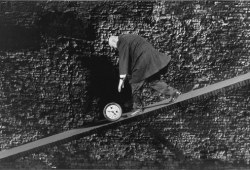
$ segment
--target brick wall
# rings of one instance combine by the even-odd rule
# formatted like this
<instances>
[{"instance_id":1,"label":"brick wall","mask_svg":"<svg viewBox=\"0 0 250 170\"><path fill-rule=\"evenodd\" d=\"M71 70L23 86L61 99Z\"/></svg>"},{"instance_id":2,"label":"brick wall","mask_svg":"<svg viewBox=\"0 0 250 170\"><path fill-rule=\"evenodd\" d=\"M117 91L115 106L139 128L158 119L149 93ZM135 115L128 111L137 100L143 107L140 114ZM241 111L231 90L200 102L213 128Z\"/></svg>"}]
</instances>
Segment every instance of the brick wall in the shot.
<instances>
[{"instance_id":1,"label":"brick wall","mask_svg":"<svg viewBox=\"0 0 250 170\"><path fill-rule=\"evenodd\" d=\"M171 85L185 92L240 75L249 71L249 17L247 1L239 2L214 1L210 2L177 1L169 2L162 1L110 2L102 1L98 2L1 2L0 9L1 34L6 36L0 41L1 49L0 62L2 70L0 74L1 130L1 149L6 149L56 133L85 125L93 120L106 102L113 99L125 102L130 98L126 94L129 90L128 86L121 95L117 95L117 54L108 48L107 39L111 34L135 33L147 38L157 49L172 56L172 61L166 74L162 74L162 78ZM114 168L124 167L129 168L141 168L145 167L164 168L198 167L203 166L218 166L227 167L248 165L250 160L248 147L249 143L249 86L197 102L158 112L151 116L111 129L107 129L87 137L46 149L16 160L16 167L20 166L20 161L25 166L35 167L34 162L41 166L45 164L50 167L65 168L95 168L99 167ZM159 100L158 95L146 88L143 93L145 105ZM6 163L5 167L14 165ZM15 34L6 34L10 32Z\"/></svg>"}]
</instances>

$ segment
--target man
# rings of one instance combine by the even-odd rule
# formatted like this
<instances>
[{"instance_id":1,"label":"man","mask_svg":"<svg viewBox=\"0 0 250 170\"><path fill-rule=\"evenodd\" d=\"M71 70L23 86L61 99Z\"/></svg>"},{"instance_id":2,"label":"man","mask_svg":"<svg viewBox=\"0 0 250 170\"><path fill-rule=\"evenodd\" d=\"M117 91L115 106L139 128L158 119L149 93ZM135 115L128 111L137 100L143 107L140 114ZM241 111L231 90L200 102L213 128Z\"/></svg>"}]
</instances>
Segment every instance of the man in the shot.
<instances>
[{"instance_id":1,"label":"man","mask_svg":"<svg viewBox=\"0 0 250 170\"><path fill-rule=\"evenodd\" d=\"M141 96L142 88L146 83L152 88L165 96L170 96L170 102L174 101L181 93L177 90L167 85L164 81L160 80L160 78L157 73L165 67L167 66L171 59L171 57L165 54L159 52L145 39L138 35L126 34L127 35L113 36L109 37L109 45L114 48L117 48L119 53L119 69L120 79L118 87L118 91L120 92L124 86L124 82L127 77L132 88L133 106L133 111L131 115L137 114L141 112L143 108L143 103L142 105Z\"/></svg>"}]
</instances>

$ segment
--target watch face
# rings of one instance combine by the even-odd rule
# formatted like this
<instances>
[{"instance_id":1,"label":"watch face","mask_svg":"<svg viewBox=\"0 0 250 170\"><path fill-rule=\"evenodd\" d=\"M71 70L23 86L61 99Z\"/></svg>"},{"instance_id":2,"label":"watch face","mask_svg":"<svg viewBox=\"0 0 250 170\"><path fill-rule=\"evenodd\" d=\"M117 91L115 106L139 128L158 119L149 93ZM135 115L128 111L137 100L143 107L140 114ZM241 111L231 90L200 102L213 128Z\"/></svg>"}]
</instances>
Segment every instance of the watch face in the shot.
<instances>
[{"instance_id":1,"label":"watch face","mask_svg":"<svg viewBox=\"0 0 250 170\"><path fill-rule=\"evenodd\" d=\"M106 105L104 109L104 114L105 118L111 121L113 121L117 120L121 117L122 113L122 110L119 104L115 103L110 103Z\"/></svg>"}]
</instances>

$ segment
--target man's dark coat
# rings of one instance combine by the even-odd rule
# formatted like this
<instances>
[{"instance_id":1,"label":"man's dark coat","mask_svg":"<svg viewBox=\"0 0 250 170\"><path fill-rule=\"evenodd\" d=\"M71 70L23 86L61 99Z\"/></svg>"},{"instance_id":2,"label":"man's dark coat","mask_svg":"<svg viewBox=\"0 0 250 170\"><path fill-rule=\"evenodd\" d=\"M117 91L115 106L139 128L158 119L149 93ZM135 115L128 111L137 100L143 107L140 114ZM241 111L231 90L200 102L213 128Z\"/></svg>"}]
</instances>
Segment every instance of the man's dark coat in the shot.
<instances>
[{"instance_id":1,"label":"man's dark coat","mask_svg":"<svg viewBox=\"0 0 250 170\"><path fill-rule=\"evenodd\" d=\"M121 35L118 37L118 41L117 46L119 53L119 69L120 75L126 74L127 75L131 75L130 83L137 83L149 77L158 72L162 69L167 66L171 59L171 57L158 51L148 42L143 38L138 35L135 35L130 34L126 35Z\"/></svg>"}]
</instances>

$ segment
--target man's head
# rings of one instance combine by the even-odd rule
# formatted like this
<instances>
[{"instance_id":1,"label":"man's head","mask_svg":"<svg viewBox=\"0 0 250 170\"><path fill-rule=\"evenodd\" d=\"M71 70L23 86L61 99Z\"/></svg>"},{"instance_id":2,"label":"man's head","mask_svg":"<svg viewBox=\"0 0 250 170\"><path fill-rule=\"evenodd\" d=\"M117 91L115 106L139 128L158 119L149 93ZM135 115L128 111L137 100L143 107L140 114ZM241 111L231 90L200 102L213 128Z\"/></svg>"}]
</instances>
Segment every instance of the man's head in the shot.
<instances>
[{"instance_id":1,"label":"man's head","mask_svg":"<svg viewBox=\"0 0 250 170\"><path fill-rule=\"evenodd\" d=\"M118 38L118 36L110 36L109 41L109 43L110 47L117 48Z\"/></svg>"}]
</instances>

